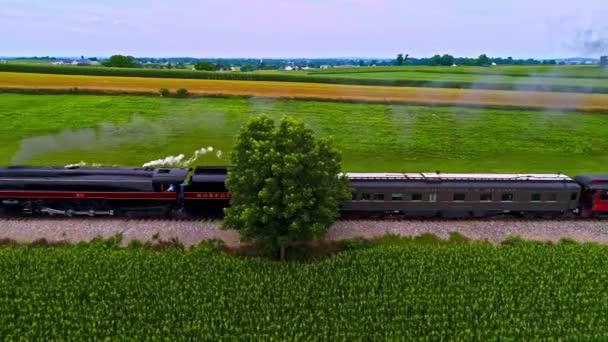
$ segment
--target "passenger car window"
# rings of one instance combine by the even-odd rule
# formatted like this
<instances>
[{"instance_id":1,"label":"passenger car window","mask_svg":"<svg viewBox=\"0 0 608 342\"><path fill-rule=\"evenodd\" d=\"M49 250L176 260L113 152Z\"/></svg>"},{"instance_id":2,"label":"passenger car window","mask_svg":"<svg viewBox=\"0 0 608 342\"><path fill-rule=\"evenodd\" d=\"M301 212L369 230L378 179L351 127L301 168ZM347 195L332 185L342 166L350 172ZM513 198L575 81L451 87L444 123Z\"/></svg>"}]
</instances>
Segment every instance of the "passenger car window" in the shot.
<instances>
[{"instance_id":1,"label":"passenger car window","mask_svg":"<svg viewBox=\"0 0 608 342\"><path fill-rule=\"evenodd\" d=\"M486 194L481 194L480 197L480 201L492 201L492 195L489 193L484 193Z\"/></svg>"},{"instance_id":2,"label":"passenger car window","mask_svg":"<svg viewBox=\"0 0 608 342\"><path fill-rule=\"evenodd\" d=\"M418 193L413 193L412 196L412 201L421 201L422 199L422 194Z\"/></svg>"},{"instance_id":3,"label":"passenger car window","mask_svg":"<svg viewBox=\"0 0 608 342\"><path fill-rule=\"evenodd\" d=\"M456 201L464 201L466 197L467 196L463 193L454 193L453 196L453 200Z\"/></svg>"},{"instance_id":4,"label":"passenger car window","mask_svg":"<svg viewBox=\"0 0 608 342\"><path fill-rule=\"evenodd\" d=\"M513 194L511 193L504 193L506 194L502 194L501 199L501 201L513 201Z\"/></svg>"},{"instance_id":5,"label":"passenger car window","mask_svg":"<svg viewBox=\"0 0 608 342\"><path fill-rule=\"evenodd\" d=\"M373 200L384 200L384 194L374 194L373 196Z\"/></svg>"},{"instance_id":6,"label":"passenger car window","mask_svg":"<svg viewBox=\"0 0 608 342\"><path fill-rule=\"evenodd\" d=\"M600 200L603 201L608 201L608 192L605 192L600 195Z\"/></svg>"},{"instance_id":7,"label":"passenger car window","mask_svg":"<svg viewBox=\"0 0 608 342\"><path fill-rule=\"evenodd\" d=\"M392 193L391 200L395 201L399 201L403 200L403 195L400 193Z\"/></svg>"},{"instance_id":8,"label":"passenger car window","mask_svg":"<svg viewBox=\"0 0 608 342\"><path fill-rule=\"evenodd\" d=\"M370 200L371 196L369 193L361 193L361 200Z\"/></svg>"},{"instance_id":9,"label":"passenger car window","mask_svg":"<svg viewBox=\"0 0 608 342\"><path fill-rule=\"evenodd\" d=\"M356 192L352 192L351 195L351 200L357 200L357 194Z\"/></svg>"},{"instance_id":10,"label":"passenger car window","mask_svg":"<svg viewBox=\"0 0 608 342\"><path fill-rule=\"evenodd\" d=\"M551 194L547 194L547 201L552 201L550 202L557 201L557 194L553 193L549 193Z\"/></svg>"},{"instance_id":11,"label":"passenger car window","mask_svg":"<svg viewBox=\"0 0 608 342\"><path fill-rule=\"evenodd\" d=\"M576 200L578 196L578 193L571 193L571 200Z\"/></svg>"},{"instance_id":12,"label":"passenger car window","mask_svg":"<svg viewBox=\"0 0 608 342\"><path fill-rule=\"evenodd\" d=\"M541 194L539 193L533 193L531 196L531 201L536 202L541 201Z\"/></svg>"}]
</instances>

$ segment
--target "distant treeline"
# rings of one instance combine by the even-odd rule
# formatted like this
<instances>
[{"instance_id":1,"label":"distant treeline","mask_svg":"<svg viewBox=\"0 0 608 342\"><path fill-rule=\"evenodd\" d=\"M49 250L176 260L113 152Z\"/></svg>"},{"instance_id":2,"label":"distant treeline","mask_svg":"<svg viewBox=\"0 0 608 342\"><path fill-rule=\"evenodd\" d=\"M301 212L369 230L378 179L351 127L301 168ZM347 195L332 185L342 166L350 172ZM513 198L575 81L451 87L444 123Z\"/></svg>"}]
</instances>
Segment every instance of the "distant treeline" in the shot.
<instances>
[{"instance_id":1,"label":"distant treeline","mask_svg":"<svg viewBox=\"0 0 608 342\"><path fill-rule=\"evenodd\" d=\"M366 59L344 58L215 58L174 57L168 58L121 56L117 55L112 56L129 57L128 67L160 69L192 69L197 62L206 62L211 64L215 70L228 70L232 67L237 67L240 71L273 70L283 69L287 66L302 68L306 67L313 68L344 66L379 66L410 65L414 66L423 65L435 66L439 65L450 66L454 64L466 66L501 65L548 65L563 64L567 62L558 60L526 59L518 59L510 57L489 57L483 54L476 58L464 57L455 57L449 54L435 55L431 57L415 58L408 55L399 54L396 59ZM43 57L27 57L9 58L13 60L54 61L61 58L45 56ZM90 57L89 60L107 63L111 58L104 58Z\"/></svg>"},{"instance_id":2,"label":"distant treeline","mask_svg":"<svg viewBox=\"0 0 608 342\"><path fill-rule=\"evenodd\" d=\"M217 72L213 71L176 70L99 67L64 66L25 64L0 64L0 72L15 72L78 75L105 76L143 77L160 78L202 79L223 80L264 81L322 83L356 85L399 86L445 88L508 90L549 91L587 93L608 93L608 87L594 87L570 85L534 84L490 83L463 81L433 81L409 79L399 79L395 80L385 79L336 77L329 73L312 73L306 74L274 73Z\"/></svg>"}]
</instances>

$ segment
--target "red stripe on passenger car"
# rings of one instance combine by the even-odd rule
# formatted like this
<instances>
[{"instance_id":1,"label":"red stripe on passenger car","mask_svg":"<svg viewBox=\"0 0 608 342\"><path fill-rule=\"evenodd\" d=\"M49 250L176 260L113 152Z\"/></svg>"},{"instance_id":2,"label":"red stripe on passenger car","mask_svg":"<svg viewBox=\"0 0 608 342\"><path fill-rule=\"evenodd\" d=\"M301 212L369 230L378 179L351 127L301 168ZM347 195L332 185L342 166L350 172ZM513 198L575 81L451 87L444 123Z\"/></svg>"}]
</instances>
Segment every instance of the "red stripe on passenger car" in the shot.
<instances>
[{"instance_id":1,"label":"red stripe on passenger car","mask_svg":"<svg viewBox=\"0 0 608 342\"><path fill-rule=\"evenodd\" d=\"M25 198L48 199L95 199L118 200L176 200L177 198L176 193L172 192L75 192L53 191L0 191L0 198Z\"/></svg>"}]
</instances>

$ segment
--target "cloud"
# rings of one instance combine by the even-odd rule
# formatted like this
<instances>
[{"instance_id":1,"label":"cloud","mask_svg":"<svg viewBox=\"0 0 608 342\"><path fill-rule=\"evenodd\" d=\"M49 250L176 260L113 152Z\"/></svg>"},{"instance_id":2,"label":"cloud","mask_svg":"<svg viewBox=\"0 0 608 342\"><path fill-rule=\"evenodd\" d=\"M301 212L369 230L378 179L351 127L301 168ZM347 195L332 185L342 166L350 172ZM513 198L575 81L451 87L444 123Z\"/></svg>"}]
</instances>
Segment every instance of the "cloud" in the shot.
<instances>
[{"instance_id":1,"label":"cloud","mask_svg":"<svg viewBox=\"0 0 608 342\"><path fill-rule=\"evenodd\" d=\"M114 19L113 21L112 19L112 24L117 25L119 25L123 23L123 21L118 19Z\"/></svg>"}]
</instances>

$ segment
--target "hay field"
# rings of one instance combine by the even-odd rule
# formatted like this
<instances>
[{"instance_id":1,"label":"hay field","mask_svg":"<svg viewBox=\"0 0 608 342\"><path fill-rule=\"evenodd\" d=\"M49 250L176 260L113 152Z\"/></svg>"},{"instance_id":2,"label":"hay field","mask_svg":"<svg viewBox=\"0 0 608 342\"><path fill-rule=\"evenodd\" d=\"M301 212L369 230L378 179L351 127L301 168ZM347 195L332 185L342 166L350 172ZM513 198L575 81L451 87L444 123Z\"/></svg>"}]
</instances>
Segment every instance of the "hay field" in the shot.
<instances>
[{"instance_id":1,"label":"hay field","mask_svg":"<svg viewBox=\"0 0 608 342\"><path fill-rule=\"evenodd\" d=\"M155 93L163 86L174 91L178 88L186 88L192 93L198 95L239 95L278 98L300 98L326 100L338 100L391 103L450 105L503 106L541 109L564 108L586 111L608 111L608 94L589 94L546 92L469 89L427 88L347 85L286 82L249 81L203 80L155 78L86 76L72 75L32 74L3 72L0 75L0 88L27 89L67 89L75 87L82 89L105 91L144 92Z\"/></svg>"}]
</instances>

